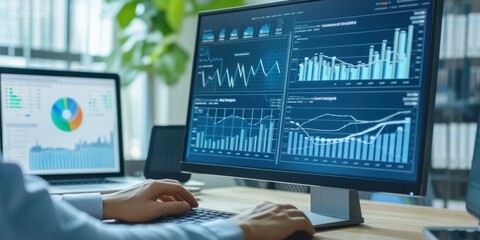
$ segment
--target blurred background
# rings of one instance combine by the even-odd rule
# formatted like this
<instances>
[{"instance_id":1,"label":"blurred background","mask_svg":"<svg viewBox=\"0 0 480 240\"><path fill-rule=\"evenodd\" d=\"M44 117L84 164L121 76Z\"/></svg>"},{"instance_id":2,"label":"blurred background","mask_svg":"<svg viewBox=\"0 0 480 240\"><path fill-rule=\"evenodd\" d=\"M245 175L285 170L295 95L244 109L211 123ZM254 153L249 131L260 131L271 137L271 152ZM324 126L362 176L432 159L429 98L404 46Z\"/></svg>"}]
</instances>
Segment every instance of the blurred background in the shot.
<instances>
[{"instance_id":1,"label":"blurred background","mask_svg":"<svg viewBox=\"0 0 480 240\"><path fill-rule=\"evenodd\" d=\"M0 0L0 66L41 68L69 70L119 72L122 78L122 108L124 132L124 153L130 167L130 174L138 175L147 154L150 131L153 125L185 125L197 15L199 11L269 2L274 0L52 0ZM429 183L431 190L427 199L399 199L405 203L417 202L443 208L464 209L465 187L472 156L480 104L480 0L445 0L435 116L434 136ZM209 182L209 186L221 186L239 184L233 180L219 177L195 176L200 180ZM370 198L392 198L387 196L369 194Z\"/></svg>"}]
</instances>

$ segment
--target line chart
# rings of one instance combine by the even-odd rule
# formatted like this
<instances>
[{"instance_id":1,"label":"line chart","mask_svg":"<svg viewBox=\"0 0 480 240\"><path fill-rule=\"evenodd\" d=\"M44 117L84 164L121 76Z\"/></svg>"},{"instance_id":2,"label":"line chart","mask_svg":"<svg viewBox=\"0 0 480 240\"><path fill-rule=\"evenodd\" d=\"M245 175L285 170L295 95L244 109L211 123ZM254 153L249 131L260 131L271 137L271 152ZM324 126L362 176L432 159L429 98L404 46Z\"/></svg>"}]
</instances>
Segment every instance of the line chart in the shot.
<instances>
[{"instance_id":1,"label":"line chart","mask_svg":"<svg viewBox=\"0 0 480 240\"><path fill-rule=\"evenodd\" d=\"M259 121L253 122L248 120L244 117L242 117L235 115L231 115L224 117L220 117L220 120L216 121L217 116L211 116L208 112L206 115L207 118L212 120L213 121L212 125L217 125L224 122L225 121L229 120L233 120L237 119L242 121L249 126L255 126L259 124L263 121L265 120L272 119L274 115L270 115L264 116L258 120ZM243 112L244 112L243 108L242 111ZM252 119L253 121L253 116Z\"/></svg>"},{"instance_id":2,"label":"line chart","mask_svg":"<svg viewBox=\"0 0 480 240\"><path fill-rule=\"evenodd\" d=\"M195 123L196 125L195 138L192 144L195 148L204 149L243 152L270 154L274 152L276 138L278 131L278 127L279 109L248 109L226 108L197 108L195 112Z\"/></svg>"},{"instance_id":3,"label":"line chart","mask_svg":"<svg viewBox=\"0 0 480 240\"><path fill-rule=\"evenodd\" d=\"M267 38L211 44L199 48L198 57L195 73L195 88L202 92L231 92L246 91L250 92L271 91L280 91L286 79L286 75L287 51L273 51L270 49L286 49L288 43L288 39L284 37L277 38Z\"/></svg>"},{"instance_id":4,"label":"line chart","mask_svg":"<svg viewBox=\"0 0 480 240\"><path fill-rule=\"evenodd\" d=\"M352 115L348 115L328 114L324 114L316 117L300 124L300 123L292 121L289 122L294 125L299 126L295 129L291 129L294 130L299 130L301 129L305 131L309 131L330 132L334 132L342 130L346 128L351 125L356 125L376 123L381 123L389 120L397 116L402 115L410 115L412 111L401 111L393 114L389 116L376 120L362 120L358 119ZM308 128L304 128L303 126L308 124L309 123L319 119L323 118L326 117L335 117L340 119L345 118L352 121L339 128L335 129L322 129Z\"/></svg>"},{"instance_id":5,"label":"line chart","mask_svg":"<svg viewBox=\"0 0 480 240\"><path fill-rule=\"evenodd\" d=\"M410 136L412 121L410 111L401 111L379 119L369 121L363 120L355 120L338 128L328 129L323 129L304 126L317 121L314 125L319 125L325 121L318 117L310 120L302 124L292 121L288 122L294 127L289 128L286 153L293 155L312 156L330 158L399 163L407 163ZM326 114L323 117L327 116L331 117L329 121L336 119L340 122L345 121L340 119L347 117L353 119L357 119L350 115ZM361 125L366 125L363 129Z\"/></svg>"},{"instance_id":6,"label":"line chart","mask_svg":"<svg viewBox=\"0 0 480 240\"><path fill-rule=\"evenodd\" d=\"M226 80L229 88L234 88L239 77L242 81L244 87L248 87L250 81L252 77L256 77L258 74L262 74L266 79L273 73L281 74L280 66L277 60L275 63L267 72L262 59L260 59L256 67L250 66L247 74L245 69L245 65L238 63L235 69L234 74L231 74L229 68L226 68L222 75L222 70L216 69L214 75L209 76L205 76L205 71L201 71L202 79L202 84L204 88L212 81L216 80L216 81L221 88L225 83Z\"/></svg>"},{"instance_id":7,"label":"line chart","mask_svg":"<svg viewBox=\"0 0 480 240\"><path fill-rule=\"evenodd\" d=\"M417 94L401 92L379 93L372 94L359 100L360 93L354 92L329 94L324 93L293 95L289 96L287 108L285 114L285 123L282 136L282 153L285 161L290 161L303 159L354 161L369 163L402 164L410 164L415 139L414 134L417 122ZM391 108L392 103L399 107ZM382 101L388 97L389 101Z\"/></svg>"}]
</instances>

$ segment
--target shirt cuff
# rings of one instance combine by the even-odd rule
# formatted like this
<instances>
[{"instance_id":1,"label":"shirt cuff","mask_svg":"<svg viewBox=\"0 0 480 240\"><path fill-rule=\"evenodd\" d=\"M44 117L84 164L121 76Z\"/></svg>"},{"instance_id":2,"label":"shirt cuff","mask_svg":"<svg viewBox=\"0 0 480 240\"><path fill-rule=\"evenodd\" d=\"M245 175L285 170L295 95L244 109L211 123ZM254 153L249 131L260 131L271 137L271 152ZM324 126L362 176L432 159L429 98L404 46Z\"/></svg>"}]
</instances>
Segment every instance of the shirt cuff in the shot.
<instances>
[{"instance_id":1,"label":"shirt cuff","mask_svg":"<svg viewBox=\"0 0 480 240\"><path fill-rule=\"evenodd\" d=\"M103 219L103 203L102 198L100 193L87 193L85 194L67 194L62 196L62 199L66 201L76 208L90 215L91 216L101 220Z\"/></svg>"},{"instance_id":2,"label":"shirt cuff","mask_svg":"<svg viewBox=\"0 0 480 240\"><path fill-rule=\"evenodd\" d=\"M227 220L214 220L216 221L211 221L203 223L201 225L210 231L218 238L215 239L234 240L242 240L244 236L244 234L241 228L237 225Z\"/></svg>"}]
</instances>

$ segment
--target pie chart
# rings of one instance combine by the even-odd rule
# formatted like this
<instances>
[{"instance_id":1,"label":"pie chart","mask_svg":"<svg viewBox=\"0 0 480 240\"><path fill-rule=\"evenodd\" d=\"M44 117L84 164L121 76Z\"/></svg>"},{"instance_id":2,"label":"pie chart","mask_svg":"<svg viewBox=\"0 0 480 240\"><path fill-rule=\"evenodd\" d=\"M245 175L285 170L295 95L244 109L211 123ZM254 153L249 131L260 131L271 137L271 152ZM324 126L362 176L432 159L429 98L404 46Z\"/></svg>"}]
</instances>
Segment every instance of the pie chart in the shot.
<instances>
[{"instance_id":1,"label":"pie chart","mask_svg":"<svg viewBox=\"0 0 480 240\"><path fill-rule=\"evenodd\" d=\"M76 101L71 98L65 97L59 99L53 104L51 112L51 117L53 122L57 128L63 131L68 132L74 131L79 128L82 122L83 116L81 108Z\"/></svg>"}]
</instances>

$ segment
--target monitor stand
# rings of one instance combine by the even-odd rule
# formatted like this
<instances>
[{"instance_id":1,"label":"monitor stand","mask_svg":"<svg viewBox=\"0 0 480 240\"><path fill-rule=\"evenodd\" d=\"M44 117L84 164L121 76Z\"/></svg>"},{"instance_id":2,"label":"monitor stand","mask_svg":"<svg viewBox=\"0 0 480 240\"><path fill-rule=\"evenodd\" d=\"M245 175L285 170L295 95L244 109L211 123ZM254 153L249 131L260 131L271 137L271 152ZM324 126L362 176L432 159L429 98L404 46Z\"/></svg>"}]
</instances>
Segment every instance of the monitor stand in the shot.
<instances>
[{"instance_id":1,"label":"monitor stand","mask_svg":"<svg viewBox=\"0 0 480 240\"><path fill-rule=\"evenodd\" d=\"M364 222L361 211L358 191L352 190L334 188L313 186L311 188L311 212L307 212L305 213L316 229L340 227L360 224Z\"/></svg>"}]
</instances>

